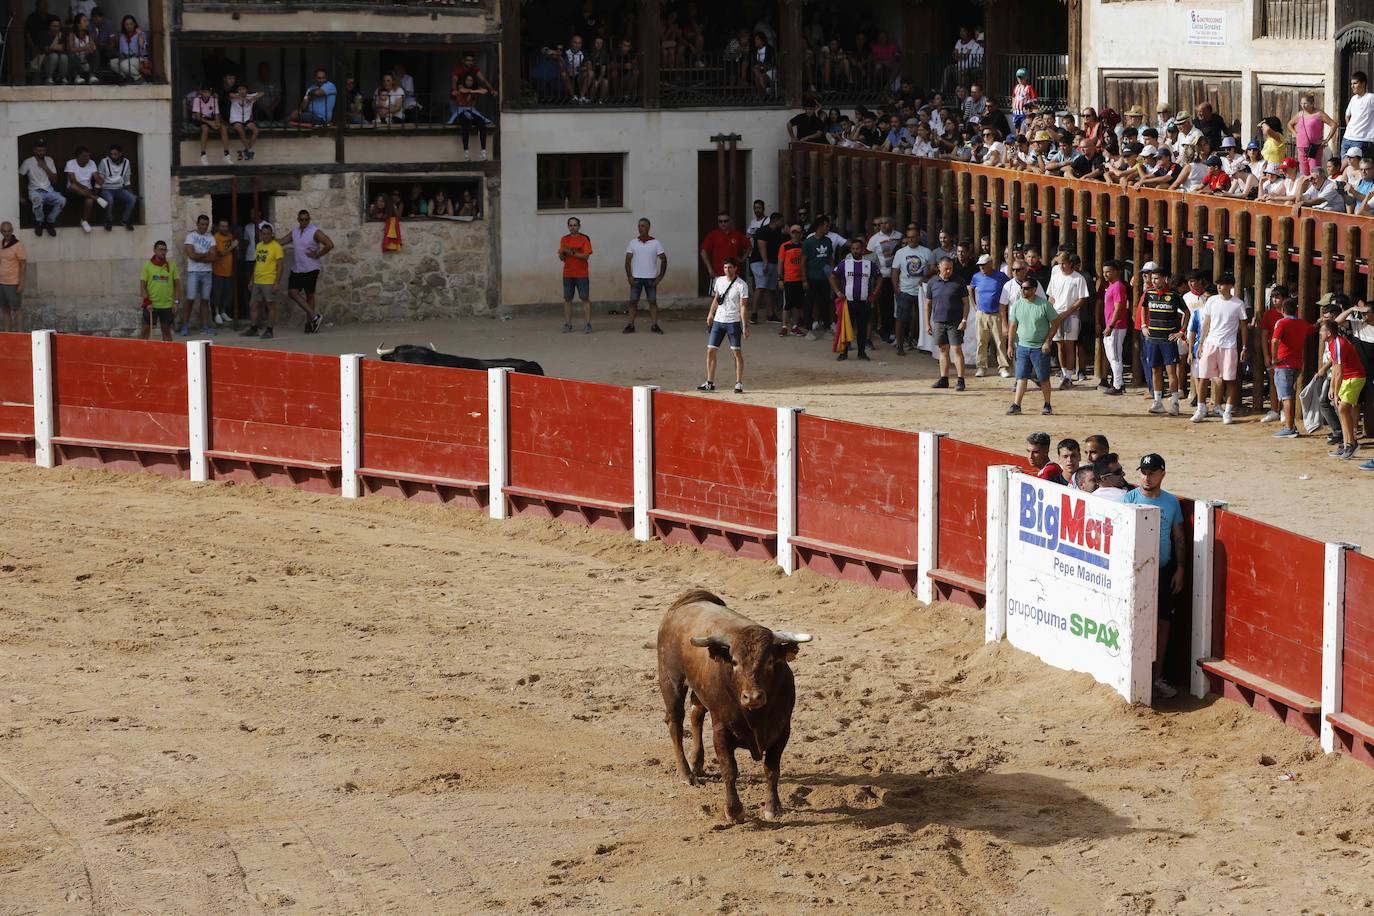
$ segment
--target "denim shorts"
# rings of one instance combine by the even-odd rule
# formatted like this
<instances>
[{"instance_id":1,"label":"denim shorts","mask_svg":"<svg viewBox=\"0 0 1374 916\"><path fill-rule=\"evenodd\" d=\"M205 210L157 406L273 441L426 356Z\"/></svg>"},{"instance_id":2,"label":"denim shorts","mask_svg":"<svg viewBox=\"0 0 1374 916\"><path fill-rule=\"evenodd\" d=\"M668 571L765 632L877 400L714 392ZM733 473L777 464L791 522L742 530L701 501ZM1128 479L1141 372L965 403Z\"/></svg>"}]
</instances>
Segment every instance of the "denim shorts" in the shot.
<instances>
[{"instance_id":1,"label":"denim shorts","mask_svg":"<svg viewBox=\"0 0 1374 916\"><path fill-rule=\"evenodd\" d=\"M641 291L649 302L656 302L656 279L634 278L630 284L630 302L635 303L639 302ZM585 291L582 298L586 299Z\"/></svg>"},{"instance_id":2,"label":"denim shorts","mask_svg":"<svg viewBox=\"0 0 1374 916\"><path fill-rule=\"evenodd\" d=\"M897 321L910 321L918 304L918 296L897 291L894 297L894 316Z\"/></svg>"},{"instance_id":3,"label":"denim shorts","mask_svg":"<svg viewBox=\"0 0 1374 916\"><path fill-rule=\"evenodd\" d=\"M731 350L737 350L742 347L742 322L726 322L712 321L708 338L708 348L718 348L722 341L728 337Z\"/></svg>"},{"instance_id":4,"label":"denim shorts","mask_svg":"<svg viewBox=\"0 0 1374 916\"><path fill-rule=\"evenodd\" d=\"M776 289L778 281L777 266L761 262L752 262L750 266L755 288L760 289Z\"/></svg>"},{"instance_id":5,"label":"denim shorts","mask_svg":"<svg viewBox=\"0 0 1374 916\"><path fill-rule=\"evenodd\" d=\"M1049 355L1043 352L1040 347L1031 347L1018 344L1016 348L1015 361L1015 379L1020 380L1033 380L1039 383L1047 381L1050 377L1050 362Z\"/></svg>"},{"instance_id":6,"label":"denim shorts","mask_svg":"<svg viewBox=\"0 0 1374 916\"><path fill-rule=\"evenodd\" d=\"M1145 337L1141 342L1142 362L1150 366L1161 366L1176 365L1179 360L1178 348L1172 340L1158 340Z\"/></svg>"},{"instance_id":7,"label":"denim shorts","mask_svg":"<svg viewBox=\"0 0 1374 916\"><path fill-rule=\"evenodd\" d=\"M580 296L581 300L585 302L589 300L589 277L563 277L563 296L565 301L571 301L574 297L574 291Z\"/></svg>"},{"instance_id":8,"label":"denim shorts","mask_svg":"<svg viewBox=\"0 0 1374 916\"><path fill-rule=\"evenodd\" d=\"M1280 400L1289 400L1295 398L1297 381L1300 373L1300 369L1279 367L1274 370L1274 377L1277 395Z\"/></svg>"},{"instance_id":9,"label":"denim shorts","mask_svg":"<svg viewBox=\"0 0 1374 916\"><path fill-rule=\"evenodd\" d=\"M212 271L185 272L185 299L190 300L209 300L212 292Z\"/></svg>"}]
</instances>

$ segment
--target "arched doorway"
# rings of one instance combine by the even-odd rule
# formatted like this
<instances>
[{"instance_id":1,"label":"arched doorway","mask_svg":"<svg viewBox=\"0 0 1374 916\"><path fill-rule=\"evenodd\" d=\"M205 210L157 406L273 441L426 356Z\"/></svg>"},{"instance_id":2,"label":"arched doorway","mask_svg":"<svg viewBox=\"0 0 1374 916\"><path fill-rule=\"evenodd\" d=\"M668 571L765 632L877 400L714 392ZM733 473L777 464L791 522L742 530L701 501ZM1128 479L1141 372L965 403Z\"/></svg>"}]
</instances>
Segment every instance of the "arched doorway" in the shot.
<instances>
[{"instance_id":1,"label":"arched doorway","mask_svg":"<svg viewBox=\"0 0 1374 916\"><path fill-rule=\"evenodd\" d=\"M1360 21L1345 26L1338 33L1335 41L1339 58L1339 89L1337 94L1338 104L1333 116L1340 122L1350 97L1349 83L1353 73L1361 71L1367 74L1374 74L1374 23Z\"/></svg>"}]
</instances>

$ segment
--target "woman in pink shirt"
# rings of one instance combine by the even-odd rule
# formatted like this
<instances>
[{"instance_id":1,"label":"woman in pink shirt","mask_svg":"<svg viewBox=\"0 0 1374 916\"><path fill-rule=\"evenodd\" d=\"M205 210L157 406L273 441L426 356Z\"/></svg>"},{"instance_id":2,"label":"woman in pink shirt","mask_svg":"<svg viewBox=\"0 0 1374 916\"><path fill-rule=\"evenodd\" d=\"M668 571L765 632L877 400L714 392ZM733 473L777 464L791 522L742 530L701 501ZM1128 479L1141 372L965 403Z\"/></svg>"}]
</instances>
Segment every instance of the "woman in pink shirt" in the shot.
<instances>
[{"instance_id":1,"label":"woman in pink shirt","mask_svg":"<svg viewBox=\"0 0 1374 916\"><path fill-rule=\"evenodd\" d=\"M1310 176L1314 165L1319 163L1329 138L1326 130L1329 125L1333 136L1338 126L1330 116L1315 105L1315 94L1308 92L1300 96L1300 109L1289 122L1289 129L1295 136L1295 142L1301 173Z\"/></svg>"},{"instance_id":2,"label":"woman in pink shirt","mask_svg":"<svg viewBox=\"0 0 1374 916\"><path fill-rule=\"evenodd\" d=\"M1103 304L1103 346L1111 370L1112 380L1109 387L1104 379L1100 386L1105 394L1119 396L1124 394L1123 350L1129 323L1131 304L1131 289L1123 280L1122 265L1117 261L1107 261L1103 268L1103 277L1105 282Z\"/></svg>"}]
</instances>

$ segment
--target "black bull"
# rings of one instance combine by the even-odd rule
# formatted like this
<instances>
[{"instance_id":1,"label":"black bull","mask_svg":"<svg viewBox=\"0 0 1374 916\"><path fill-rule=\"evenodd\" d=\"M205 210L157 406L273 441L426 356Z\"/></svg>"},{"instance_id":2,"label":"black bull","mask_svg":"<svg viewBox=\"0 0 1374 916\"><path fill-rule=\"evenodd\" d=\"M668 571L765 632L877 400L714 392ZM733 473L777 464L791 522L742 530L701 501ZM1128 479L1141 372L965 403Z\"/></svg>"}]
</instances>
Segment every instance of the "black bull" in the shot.
<instances>
[{"instance_id":1,"label":"black bull","mask_svg":"<svg viewBox=\"0 0 1374 916\"><path fill-rule=\"evenodd\" d=\"M437 352L434 348L418 345L401 345L389 348L383 346L377 347L377 355L384 361L422 365L481 370L496 368L509 368L516 372L543 376L544 372L540 364L534 361L512 358L484 359L458 356Z\"/></svg>"}]
</instances>

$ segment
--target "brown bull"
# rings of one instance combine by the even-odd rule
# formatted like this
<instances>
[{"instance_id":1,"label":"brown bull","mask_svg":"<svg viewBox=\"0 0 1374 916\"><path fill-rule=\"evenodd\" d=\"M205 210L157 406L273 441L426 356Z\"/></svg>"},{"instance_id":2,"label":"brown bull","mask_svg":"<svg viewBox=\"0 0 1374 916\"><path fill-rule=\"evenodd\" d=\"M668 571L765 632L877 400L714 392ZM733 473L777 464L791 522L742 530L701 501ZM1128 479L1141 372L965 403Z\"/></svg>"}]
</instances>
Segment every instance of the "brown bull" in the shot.
<instances>
[{"instance_id":1,"label":"brown bull","mask_svg":"<svg viewBox=\"0 0 1374 916\"><path fill-rule=\"evenodd\" d=\"M770 821L782 813L777 787L781 757L790 736L790 720L795 700L794 677L787 662L797 655L800 643L811 640L809 635L773 631L727 608L719 597L704 590L693 590L676 599L659 627L657 645L659 683L679 775L693 786L704 771L703 722L710 712L715 752L724 783L727 819L739 821L744 811L736 787L738 772L734 755L736 748L745 747L756 761L763 759L769 793L761 815ZM690 770L684 753L682 723L686 703L690 695L694 757Z\"/></svg>"}]
</instances>

